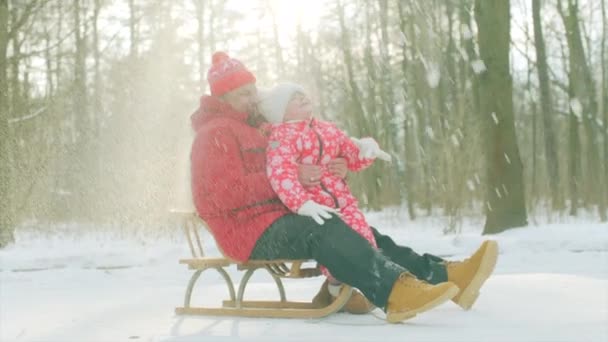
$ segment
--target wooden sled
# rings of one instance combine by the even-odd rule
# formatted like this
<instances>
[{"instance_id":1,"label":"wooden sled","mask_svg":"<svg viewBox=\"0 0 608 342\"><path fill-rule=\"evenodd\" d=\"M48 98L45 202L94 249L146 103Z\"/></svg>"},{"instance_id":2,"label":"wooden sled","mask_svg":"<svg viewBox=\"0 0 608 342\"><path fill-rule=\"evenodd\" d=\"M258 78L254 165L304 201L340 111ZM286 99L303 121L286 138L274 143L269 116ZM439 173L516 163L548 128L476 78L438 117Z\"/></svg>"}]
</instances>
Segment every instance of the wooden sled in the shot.
<instances>
[{"instance_id":1,"label":"wooden sled","mask_svg":"<svg viewBox=\"0 0 608 342\"><path fill-rule=\"evenodd\" d=\"M285 318L319 318L327 316L340 310L350 298L353 288L344 284L339 295L329 306L317 308L310 302L299 302L287 300L282 278L307 278L321 275L318 268L304 268L302 264L311 260L282 260L238 262L226 257L209 257L205 256L197 229L198 225L206 226L196 213L186 212L174 212L181 220L187 239L192 256L192 258L180 259L178 263L187 265L189 269L194 271L187 286L183 306L175 309L176 314L183 315L235 316L248 317ZM221 307L195 307L191 305L192 292L202 273L208 270L216 270L223 278L229 291L229 298L223 301ZM279 300L245 300L244 296L246 288L251 277L257 270L266 270L272 277L277 287ZM225 268L236 265L238 271L244 271L237 291L232 280Z\"/></svg>"}]
</instances>

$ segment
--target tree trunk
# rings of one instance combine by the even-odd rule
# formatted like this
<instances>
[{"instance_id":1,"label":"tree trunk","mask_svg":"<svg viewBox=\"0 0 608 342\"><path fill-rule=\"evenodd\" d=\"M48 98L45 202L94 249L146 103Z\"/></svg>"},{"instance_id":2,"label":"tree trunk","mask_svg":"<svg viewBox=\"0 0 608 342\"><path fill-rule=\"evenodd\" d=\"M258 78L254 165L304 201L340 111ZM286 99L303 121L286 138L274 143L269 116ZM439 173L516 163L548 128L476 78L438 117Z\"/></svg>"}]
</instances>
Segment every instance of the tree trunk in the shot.
<instances>
[{"instance_id":1,"label":"tree trunk","mask_svg":"<svg viewBox=\"0 0 608 342\"><path fill-rule=\"evenodd\" d=\"M129 55L134 58L137 54L137 30L136 23L137 19L136 16L136 12L134 0L128 0L129 12L129 32L130 36Z\"/></svg>"},{"instance_id":2,"label":"tree trunk","mask_svg":"<svg viewBox=\"0 0 608 342\"><path fill-rule=\"evenodd\" d=\"M390 44L390 40L388 32L389 22L388 0L379 0L380 10L380 21L381 37L380 46L381 58L380 62L381 80L380 95L382 99L383 110L385 122L387 122L385 143L384 147L389 150L394 150L394 139L396 135L395 125L389 123L395 118L395 112L394 108L395 102L394 95L393 78L391 74L391 60L388 48Z\"/></svg>"},{"instance_id":3,"label":"tree trunk","mask_svg":"<svg viewBox=\"0 0 608 342\"><path fill-rule=\"evenodd\" d=\"M51 45L51 41L50 32L46 25L44 31L45 48L44 55L45 55L46 79L46 83L45 95L47 99L51 98L54 92L53 75L52 66Z\"/></svg>"},{"instance_id":4,"label":"tree trunk","mask_svg":"<svg viewBox=\"0 0 608 342\"><path fill-rule=\"evenodd\" d=\"M81 137L86 142L90 132L87 98L86 75L86 48L84 35L82 29L80 0L74 0L74 18L75 49L74 72L74 84L73 113L76 117L77 126L77 131Z\"/></svg>"},{"instance_id":5,"label":"tree trunk","mask_svg":"<svg viewBox=\"0 0 608 342\"><path fill-rule=\"evenodd\" d=\"M553 104L548 73L548 69L540 12L540 0L532 0L533 19L535 44L540 92L540 100L544 132L544 141L549 184L552 202L552 209L558 210L563 208L563 204L559 189L559 166L556 148L557 148L553 124Z\"/></svg>"},{"instance_id":6,"label":"tree trunk","mask_svg":"<svg viewBox=\"0 0 608 342\"><path fill-rule=\"evenodd\" d=\"M364 63L366 67L367 80L366 85L367 83L366 110L368 115L373 116L377 115L376 92L377 76L374 58L372 53L374 49L372 45L372 34L371 21L373 17L372 13L370 13L370 8L373 6L366 6L365 13L365 22L366 28L364 56Z\"/></svg>"},{"instance_id":7,"label":"tree trunk","mask_svg":"<svg viewBox=\"0 0 608 342\"><path fill-rule=\"evenodd\" d=\"M478 58L477 54L475 50L472 26L471 12L473 7L473 0L460 0L458 8L458 17L461 25L460 34L462 48L464 48L464 53L461 53L459 64L460 75L459 82L459 107L462 114L462 135L466 144L462 145L463 149L470 150L478 146L482 146L477 128L478 123L480 102L479 87L479 81L475 74L471 63ZM478 157L466 163L465 174L473 176L467 182L474 195L470 199L469 206L473 207L475 201L480 199L481 191L475 190L475 184L479 182L478 172L479 166Z\"/></svg>"},{"instance_id":8,"label":"tree trunk","mask_svg":"<svg viewBox=\"0 0 608 342\"><path fill-rule=\"evenodd\" d=\"M92 22L93 24L93 46L94 68L94 107L93 111L94 115L94 126L95 138L99 140L100 134L100 123L102 111L102 100L101 67L101 54L99 48L99 42L98 21L101 8L101 0L94 0L94 6Z\"/></svg>"},{"instance_id":9,"label":"tree trunk","mask_svg":"<svg viewBox=\"0 0 608 342\"><path fill-rule=\"evenodd\" d=\"M351 133L359 137L365 134L373 134L370 131L370 121L365 118L365 110L362 101L362 93L357 84L354 70L355 68L351 51L352 51L349 33L346 27L344 9L343 5L337 0L340 33L341 49L343 53L347 74L347 84L349 85L350 95L349 97L352 101L346 111L353 112L354 120L357 124L350 127L355 130ZM374 186L369 188L367 194L367 203L374 209L380 209L378 201L377 202L378 195L381 191L381 185L377 181L373 181Z\"/></svg>"},{"instance_id":10,"label":"tree trunk","mask_svg":"<svg viewBox=\"0 0 608 342\"><path fill-rule=\"evenodd\" d=\"M58 88L61 81L62 75L62 58L63 54L60 42L57 47L56 52L54 57L55 63L55 81L58 86ZM63 9L61 0L56 4L57 18L58 22L61 23L63 22ZM56 39L61 39L62 35L62 25L57 25L56 32Z\"/></svg>"},{"instance_id":11,"label":"tree trunk","mask_svg":"<svg viewBox=\"0 0 608 342\"><path fill-rule=\"evenodd\" d=\"M266 4L272 20L273 37L273 41L275 56L276 64L278 68L278 74L283 76L285 71L285 67L283 57L283 50L280 44L279 36L278 31L278 26L276 20L276 15L273 10L271 5L267 2Z\"/></svg>"},{"instance_id":12,"label":"tree trunk","mask_svg":"<svg viewBox=\"0 0 608 342\"><path fill-rule=\"evenodd\" d=\"M581 35L578 14L578 5L577 1L568 0L567 12L563 10L561 0L558 3L558 10L564 24L569 51L569 65L571 76L570 80L572 89L571 103L573 103L574 115L579 116L585 129L587 141L587 148L585 168L580 170L585 176L580 179L586 181L587 185L584 198L586 203L590 203L597 206L598 211L602 219L606 220L606 202L603 193L605 175L601 175L599 161L600 156L596 138L595 125L595 120L597 113L597 104L594 84L586 58Z\"/></svg>"},{"instance_id":13,"label":"tree trunk","mask_svg":"<svg viewBox=\"0 0 608 342\"><path fill-rule=\"evenodd\" d=\"M11 197L9 192L10 188L10 171L11 165L9 159L9 133L8 122L9 116L7 103L8 104L7 54L9 26L9 15L8 0L0 0L0 198L3 198L0 202L0 249L14 241L13 235L14 223L11 205L9 200Z\"/></svg>"},{"instance_id":14,"label":"tree trunk","mask_svg":"<svg viewBox=\"0 0 608 342\"><path fill-rule=\"evenodd\" d=\"M509 68L510 26L510 1L500 0L476 0L475 15L478 27L480 56L486 66L486 71L480 74L482 135L484 135L487 185L486 194L487 198L487 214L483 234L498 233L507 229L527 225L527 219L523 181L523 168L517 144L514 123L512 92L512 81Z\"/></svg>"},{"instance_id":15,"label":"tree trunk","mask_svg":"<svg viewBox=\"0 0 608 342\"><path fill-rule=\"evenodd\" d=\"M216 50L216 40L215 36L216 32L215 27L216 11L215 7L216 5L213 0L209 0L209 38L208 36L210 50L213 54Z\"/></svg>"},{"instance_id":16,"label":"tree trunk","mask_svg":"<svg viewBox=\"0 0 608 342\"><path fill-rule=\"evenodd\" d=\"M21 51L20 36L19 31L16 32L12 30L14 34L11 40L12 46L12 52L13 58L10 59L9 93L10 94L9 107L9 112L14 116L22 116L23 114L21 91L19 79L20 69L20 64L19 66L20 59L16 57L20 55ZM12 17L16 19L17 17L17 10L12 7Z\"/></svg>"},{"instance_id":17,"label":"tree trunk","mask_svg":"<svg viewBox=\"0 0 608 342\"><path fill-rule=\"evenodd\" d=\"M414 207L415 201L415 197L413 189L414 179L414 168L412 164L414 160L413 156L414 152L415 140L412 138L411 127L413 127L412 120L412 116L406 112L403 124L404 136L405 182L405 194L409 216L410 220L415 220L416 214ZM405 95L409 93L408 89L409 85L406 81L406 77L408 74L408 64L407 51L408 47L405 39L402 40L402 61L401 66L403 78L402 92L404 95L404 103L405 101ZM398 0L398 8L400 28L401 34L403 38L406 38L406 17L402 2Z\"/></svg>"},{"instance_id":18,"label":"tree trunk","mask_svg":"<svg viewBox=\"0 0 608 342\"><path fill-rule=\"evenodd\" d=\"M603 113L603 126L602 124L603 132L604 150L603 167L604 171L603 173L607 178L608 172L608 77L607 66L608 62L606 54L606 34L608 27L605 5L606 5L606 1L602 1L601 5L602 19L601 68L602 66L602 89L601 93L602 103L600 113ZM605 188L604 193L604 201L608 201L608 179L605 178L604 185Z\"/></svg>"},{"instance_id":19,"label":"tree trunk","mask_svg":"<svg viewBox=\"0 0 608 342\"><path fill-rule=\"evenodd\" d=\"M429 216L432 214L432 187L431 182L432 176L430 171L429 158L430 144L426 129L428 123L426 109L428 106L428 93L426 89L423 60L424 57L419 50L418 42L422 41L425 45L428 38L427 33L426 24L423 19L418 6L410 3L409 31L409 35L411 43L410 48L410 52L412 59L410 82L412 85L411 95L414 100L413 107L413 111L416 116L416 125L413 129L416 135L415 140L415 149L420 172L418 174L422 184L422 193L418 198L422 208L424 208ZM417 31L421 26L422 28L418 35Z\"/></svg>"},{"instance_id":20,"label":"tree trunk","mask_svg":"<svg viewBox=\"0 0 608 342\"><path fill-rule=\"evenodd\" d=\"M347 30L345 22L344 9L338 0L338 7L339 23L341 31L341 41L343 54L347 72L347 80L351 93L351 98L354 104L354 108L357 122L360 127L366 127L368 126L364 116L363 106L361 102L362 97L361 92L356 82L354 72L353 58L351 54L352 49L351 46L349 34ZM368 133L364 129L360 129L355 135L360 136L364 133Z\"/></svg>"},{"instance_id":21,"label":"tree trunk","mask_svg":"<svg viewBox=\"0 0 608 342\"><path fill-rule=\"evenodd\" d=\"M467 26L472 36L472 19L470 13L470 0L461 0L460 5L459 11L459 15L461 23ZM479 80L477 77L473 77L472 80L472 89L471 89L473 97L473 112L471 116L475 118L479 116L480 110L480 97ZM477 58L474 43L472 38L468 38L470 39L466 39L464 45L469 64L470 63Z\"/></svg>"},{"instance_id":22,"label":"tree trunk","mask_svg":"<svg viewBox=\"0 0 608 342\"><path fill-rule=\"evenodd\" d=\"M577 215L579 204L579 192L580 176L581 172L580 151L579 124L578 118L570 106L568 123L569 131L569 147L568 151L569 161L569 184L571 205L569 214L573 216ZM575 95L571 85L569 88L569 96L572 97ZM569 74L569 84L573 84L574 82L572 78L572 71Z\"/></svg>"},{"instance_id":23,"label":"tree trunk","mask_svg":"<svg viewBox=\"0 0 608 342\"><path fill-rule=\"evenodd\" d=\"M206 72L205 65L206 67L205 48L205 33L204 29L205 11L205 0L194 0L196 10L197 26L197 38L198 56L199 90L199 94L204 94L207 85Z\"/></svg>"}]
</instances>

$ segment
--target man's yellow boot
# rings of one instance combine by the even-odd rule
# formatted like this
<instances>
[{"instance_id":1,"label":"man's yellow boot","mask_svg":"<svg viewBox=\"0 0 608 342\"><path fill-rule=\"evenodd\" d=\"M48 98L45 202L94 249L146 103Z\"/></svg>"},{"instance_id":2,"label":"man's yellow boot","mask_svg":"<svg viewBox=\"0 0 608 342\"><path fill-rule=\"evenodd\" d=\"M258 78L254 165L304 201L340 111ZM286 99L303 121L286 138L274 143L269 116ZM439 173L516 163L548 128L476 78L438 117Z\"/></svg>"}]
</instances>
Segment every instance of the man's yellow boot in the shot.
<instances>
[{"instance_id":1,"label":"man's yellow boot","mask_svg":"<svg viewBox=\"0 0 608 342\"><path fill-rule=\"evenodd\" d=\"M469 310L475 302L479 294L480 288L489 277L493 271L496 264L498 253L498 246L495 241L487 240L480 247L470 258L457 262L449 262L446 264L448 280L459 287L460 291L452 300L464 309Z\"/></svg>"},{"instance_id":2,"label":"man's yellow boot","mask_svg":"<svg viewBox=\"0 0 608 342\"><path fill-rule=\"evenodd\" d=\"M362 293L355 289L353 291L351 296L341 311L345 311L351 314L366 314L370 312L376 308ZM325 307L329 305L335 300L335 296L330 293L328 281L326 280L322 285L319 291L313 298L312 302L316 308L320 308Z\"/></svg>"},{"instance_id":3,"label":"man's yellow boot","mask_svg":"<svg viewBox=\"0 0 608 342\"><path fill-rule=\"evenodd\" d=\"M450 282L445 282L435 285L431 285L419 280L408 273L403 273L394 284L388 299L386 311L387 315L387 321L391 323L395 323L409 319L422 312L427 311L453 298L459 291L458 287L454 284Z\"/></svg>"}]
</instances>

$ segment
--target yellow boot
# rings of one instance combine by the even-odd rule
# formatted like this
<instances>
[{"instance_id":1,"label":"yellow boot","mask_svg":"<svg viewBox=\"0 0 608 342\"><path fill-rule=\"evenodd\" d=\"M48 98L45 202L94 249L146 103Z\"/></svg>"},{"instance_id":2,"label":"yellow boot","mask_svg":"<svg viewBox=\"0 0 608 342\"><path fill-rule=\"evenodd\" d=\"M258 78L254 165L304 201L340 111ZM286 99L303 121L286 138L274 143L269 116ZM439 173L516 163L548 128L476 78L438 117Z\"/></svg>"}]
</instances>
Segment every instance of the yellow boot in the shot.
<instances>
[{"instance_id":1,"label":"yellow boot","mask_svg":"<svg viewBox=\"0 0 608 342\"><path fill-rule=\"evenodd\" d=\"M360 315L362 314L366 314L372 311L376 308L375 305L370 302L362 293L355 289L352 293L351 297L345 305L344 308L345 311L351 314L356 314Z\"/></svg>"},{"instance_id":2,"label":"yellow boot","mask_svg":"<svg viewBox=\"0 0 608 342\"><path fill-rule=\"evenodd\" d=\"M353 314L367 314L376 308L362 293L354 289L350 298L345 305L340 311L344 311ZM327 280L325 280L318 292L313 298L312 302L316 308L321 308L330 305L335 300L335 296L332 296L329 290L329 285Z\"/></svg>"},{"instance_id":3,"label":"yellow boot","mask_svg":"<svg viewBox=\"0 0 608 342\"><path fill-rule=\"evenodd\" d=\"M447 262L446 267L449 281L457 285L461 290L452 300L464 309L469 310L475 302L479 295L479 291L484 282L487 280L493 271L497 260L498 252L498 244L494 241L489 240L484 242L476 252L469 258L459 262Z\"/></svg>"},{"instance_id":4,"label":"yellow boot","mask_svg":"<svg viewBox=\"0 0 608 342\"><path fill-rule=\"evenodd\" d=\"M427 311L447 301L455 296L459 291L458 287L450 282L445 282L435 285L431 285L419 280L408 273L403 273L394 284L388 299L386 313L387 311L387 321L391 323L396 323L413 317L422 312Z\"/></svg>"}]
</instances>

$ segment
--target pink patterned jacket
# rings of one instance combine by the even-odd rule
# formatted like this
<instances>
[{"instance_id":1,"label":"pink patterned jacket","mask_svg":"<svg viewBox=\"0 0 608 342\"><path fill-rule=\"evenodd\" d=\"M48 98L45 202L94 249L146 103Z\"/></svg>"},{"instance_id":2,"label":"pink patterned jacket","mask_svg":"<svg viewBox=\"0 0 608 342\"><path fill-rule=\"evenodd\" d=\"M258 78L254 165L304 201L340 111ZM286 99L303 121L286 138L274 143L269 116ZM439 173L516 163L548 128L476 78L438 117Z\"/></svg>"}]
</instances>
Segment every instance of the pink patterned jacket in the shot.
<instances>
[{"instance_id":1,"label":"pink patterned jacket","mask_svg":"<svg viewBox=\"0 0 608 342\"><path fill-rule=\"evenodd\" d=\"M342 219L352 228L369 241L372 245L376 246L373 234L362 213L358 208L358 202L351 192L345 180L338 177L329 172L328 163L333 159L340 157L346 158L348 169L352 171L359 171L371 165L375 159L365 159L359 158L359 149L349 137L332 123L313 119L303 121L282 123L273 125L267 149L267 174L271 185L281 200L292 212L296 212L307 200L312 200L320 204L339 209ZM298 164L318 165L322 167L321 185L310 188L304 188L298 180L297 168Z\"/></svg>"}]
</instances>

